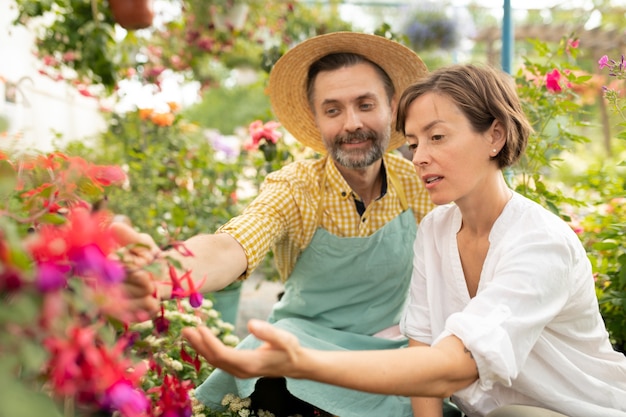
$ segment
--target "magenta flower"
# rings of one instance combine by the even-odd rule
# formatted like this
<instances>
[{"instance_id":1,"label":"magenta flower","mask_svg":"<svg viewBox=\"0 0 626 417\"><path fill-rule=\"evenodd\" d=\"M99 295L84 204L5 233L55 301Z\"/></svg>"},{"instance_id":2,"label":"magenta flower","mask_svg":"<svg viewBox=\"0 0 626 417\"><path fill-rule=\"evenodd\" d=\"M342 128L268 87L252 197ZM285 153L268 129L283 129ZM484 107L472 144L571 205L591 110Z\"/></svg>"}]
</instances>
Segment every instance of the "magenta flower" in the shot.
<instances>
[{"instance_id":1,"label":"magenta flower","mask_svg":"<svg viewBox=\"0 0 626 417\"><path fill-rule=\"evenodd\" d=\"M138 390L134 388L130 382L126 380L119 380L106 390L103 403L114 410L118 410L126 417L145 416L145 414L149 409L150 403L144 394Z\"/></svg>"},{"instance_id":2,"label":"magenta flower","mask_svg":"<svg viewBox=\"0 0 626 417\"><path fill-rule=\"evenodd\" d=\"M35 282L37 289L42 292L48 292L60 290L67 285L67 272L71 269L66 265L62 265L51 262L43 262L38 264Z\"/></svg>"},{"instance_id":3,"label":"magenta flower","mask_svg":"<svg viewBox=\"0 0 626 417\"><path fill-rule=\"evenodd\" d=\"M101 248L92 243L83 247L74 249L70 254L70 260L74 262L75 266L75 272L79 275L85 276L93 274L107 283L119 283L124 279L125 273L123 267L118 263L107 258L102 252Z\"/></svg>"},{"instance_id":4,"label":"magenta flower","mask_svg":"<svg viewBox=\"0 0 626 417\"><path fill-rule=\"evenodd\" d=\"M598 62L600 70L601 69L603 69L605 67L609 66L608 60L609 62L609 60L607 55L605 55L601 57Z\"/></svg>"},{"instance_id":5,"label":"magenta flower","mask_svg":"<svg viewBox=\"0 0 626 417\"><path fill-rule=\"evenodd\" d=\"M561 74L558 69L554 69L554 70L546 74L546 87L549 91L554 92L561 92L562 88L559 82L561 77Z\"/></svg>"}]
</instances>

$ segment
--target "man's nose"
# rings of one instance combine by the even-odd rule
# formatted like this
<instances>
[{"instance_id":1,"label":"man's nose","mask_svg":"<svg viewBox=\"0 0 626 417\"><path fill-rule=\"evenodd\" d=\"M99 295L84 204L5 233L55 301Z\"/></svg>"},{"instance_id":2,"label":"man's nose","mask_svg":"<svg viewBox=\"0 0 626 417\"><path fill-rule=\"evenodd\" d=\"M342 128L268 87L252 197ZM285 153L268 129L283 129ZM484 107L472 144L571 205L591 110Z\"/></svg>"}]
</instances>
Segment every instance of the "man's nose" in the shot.
<instances>
[{"instance_id":1,"label":"man's nose","mask_svg":"<svg viewBox=\"0 0 626 417\"><path fill-rule=\"evenodd\" d=\"M358 111L354 109L347 109L346 112L346 117L344 127L347 131L355 131L363 127L362 119Z\"/></svg>"}]
</instances>

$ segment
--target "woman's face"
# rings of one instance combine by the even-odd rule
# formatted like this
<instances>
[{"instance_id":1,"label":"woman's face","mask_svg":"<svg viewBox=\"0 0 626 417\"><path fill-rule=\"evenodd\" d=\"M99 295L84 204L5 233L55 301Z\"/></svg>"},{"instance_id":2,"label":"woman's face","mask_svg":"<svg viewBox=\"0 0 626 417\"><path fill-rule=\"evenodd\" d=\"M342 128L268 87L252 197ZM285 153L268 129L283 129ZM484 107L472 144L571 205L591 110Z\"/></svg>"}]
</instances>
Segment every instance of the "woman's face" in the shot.
<instances>
[{"instance_id":1,"label":"woman's face","mask_svg":"<svg viewBox=\"0 0 626 417\"><path fill-rule=\"evenodd\" d=\"M466 116L448 96L436 93L426 93L414 101L409 107L405 124L405 132L408 144L413 153L412 160L421 179L435 204L446 204L453 201L458 204L465 200L478 201L490 191L489 185L500 172L495 161L489 159L503 146L501 126L496 122L484 133L475 132Z\"/></svg>"}]
</instances>

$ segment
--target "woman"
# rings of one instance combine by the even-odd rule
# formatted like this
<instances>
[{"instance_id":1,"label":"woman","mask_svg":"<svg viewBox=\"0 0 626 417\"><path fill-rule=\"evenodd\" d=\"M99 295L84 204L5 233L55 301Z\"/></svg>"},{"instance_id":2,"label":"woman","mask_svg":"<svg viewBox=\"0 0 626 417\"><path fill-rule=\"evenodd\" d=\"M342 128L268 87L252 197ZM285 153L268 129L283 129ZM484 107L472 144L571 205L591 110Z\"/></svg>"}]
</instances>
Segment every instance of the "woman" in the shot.
<instances>
[{"instance_id":1,"label":"woman","mask_svg":"<svg viewBox=\"0 0 626 417\"><path fill-rule=\"evenodd\" d=\"M509 189L501 170L517 162L524 151L531 128L524 115L511 78L495 69L461 65L441 69L406 89L400 101L397 116L397 129L405 134L418 173L434 203L440 205L421 221L414 247L415 254L410 300L401 323L402 332L410 339L410 348L388 351L322 352L301 348L296 338L260 322L250 322L250 331L266 343L256 351L233 351L225 347L205 329L187 329L184 336L211 363L241 378L257 375L305 378L370 392L411 396L415 416L438 416L442 407L439 398L450 396L467 416L548 416L593 417L626 416L626 357L612 348L596 301L592 272L583 246L567 224L547 210Z\"/></svg>"}]
</instances>

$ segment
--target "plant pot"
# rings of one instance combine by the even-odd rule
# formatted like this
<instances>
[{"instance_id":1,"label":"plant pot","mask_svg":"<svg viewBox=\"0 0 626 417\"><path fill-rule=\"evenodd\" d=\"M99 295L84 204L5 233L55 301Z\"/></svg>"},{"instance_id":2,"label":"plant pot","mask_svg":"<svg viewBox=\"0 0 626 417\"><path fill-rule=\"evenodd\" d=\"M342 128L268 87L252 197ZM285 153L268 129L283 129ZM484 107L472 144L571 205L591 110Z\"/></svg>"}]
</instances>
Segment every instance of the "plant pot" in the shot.
<instances>
[{"instance_id":1,"label":"plant pot","mask_svg":"<svg viewBox=\"0 0 626 417\"><path fill-rule=\"evenodd\" d=\"M242 281L237 281L221 290L211 293L214 303L213 308L220 313L223 321L230 323L234 326L236 324L242 288Z\"/></svg>"},{"instance_id":2,"label":"plant pot","mask_svg":"<svg viewBox=\"0 0 626 417\"><path fill-rule=\"evenodd\" d=\"M152 25L154 14L152 7L152 0L109 0L109 6L112 12L114 18L119 25L128 30L133 30L146 28Z\"/></svg>"}]
</instances>

